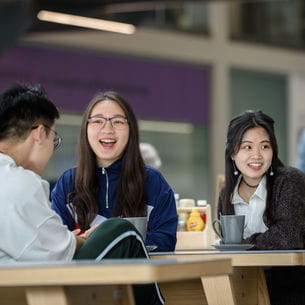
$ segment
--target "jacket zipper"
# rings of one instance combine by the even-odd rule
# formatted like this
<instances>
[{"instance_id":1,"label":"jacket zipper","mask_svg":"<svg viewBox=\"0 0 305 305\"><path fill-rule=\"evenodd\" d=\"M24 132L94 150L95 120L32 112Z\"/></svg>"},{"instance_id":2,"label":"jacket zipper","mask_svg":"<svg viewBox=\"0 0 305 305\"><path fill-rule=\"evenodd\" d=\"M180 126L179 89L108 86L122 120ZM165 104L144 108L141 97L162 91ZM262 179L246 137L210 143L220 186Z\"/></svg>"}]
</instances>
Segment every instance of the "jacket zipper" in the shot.
<instances>
[{"instance_id":1,"label":"jacket zipper","mask_svg":"<svg viewBox=\"0 0 305 305\"><path fill-rule=\"evenodd\" d=\"M103 166L102 170L102 174L105 175L106 179L106 199L105 197L106 203L106 207L108 210L109 206L109 202L108 197L109 186L108 175L106 170Z\"/></svg>"}]
</instances>

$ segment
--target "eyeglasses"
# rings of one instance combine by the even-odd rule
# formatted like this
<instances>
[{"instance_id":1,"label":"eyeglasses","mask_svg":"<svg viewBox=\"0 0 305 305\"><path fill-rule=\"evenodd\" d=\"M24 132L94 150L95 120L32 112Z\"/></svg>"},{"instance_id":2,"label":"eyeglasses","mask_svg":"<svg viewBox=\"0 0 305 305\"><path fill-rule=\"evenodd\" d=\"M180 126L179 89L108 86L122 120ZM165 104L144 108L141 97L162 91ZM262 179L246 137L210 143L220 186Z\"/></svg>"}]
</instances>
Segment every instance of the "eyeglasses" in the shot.
<instances>
[{"instance_id":1,"label":"eyeglasses","mask_svg":"<svg viewBox=\"0 0 305 305\"><path fill-rule=\"evenodd\" d=\"M124 117L118 116L107 118L100 115L95 115L97 116L90 117L87 121L89 125L93 128L98 131L105 127L105 126L108 120L114 129L121 130L125 129L128 125L128 119Z\"/></svg>"},{"instance_id":2,"label":"eyeglasses","mask_svg":"<svg viewBox=\"0 0 305 305\"><path fill-rule=\"evenodd\" d=\"M61 136L59 136L57 132L47 125L43 124L44 127L52 131L53 133L54 131L55 136L53 140L53 148L54 150L58 149L62 141L63 140ZM39 127L39 125L35 126L33 126L32 129L35 129Z\"/></svg>"},{"instance_id":3,"label":"eyeglasses","mask_svg":"<svg viewBox=\"0 0 305 305\"><path fill-rule=\"evenodd\" d=\"M58 149L59 148L61 144L63 139L61 138L63 137L59 136L57 132L48 126L44 124L43 125L44 127L52 131L53 133L54 131L55 136L53 140L53 146L54 150Z\"/></svg>"}]
</instances>

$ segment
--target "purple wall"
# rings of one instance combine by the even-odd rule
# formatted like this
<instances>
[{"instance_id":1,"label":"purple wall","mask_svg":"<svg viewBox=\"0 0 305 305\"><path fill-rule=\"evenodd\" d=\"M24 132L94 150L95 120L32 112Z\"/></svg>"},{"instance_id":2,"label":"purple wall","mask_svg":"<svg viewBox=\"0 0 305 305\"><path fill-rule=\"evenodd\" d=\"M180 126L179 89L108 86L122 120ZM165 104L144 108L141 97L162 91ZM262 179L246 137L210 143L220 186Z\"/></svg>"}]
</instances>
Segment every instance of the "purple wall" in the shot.
<instances>
[{"instance_id":1,"label":"purple wall","mask_svg":"<svg viewBox=\"0 0 305 305\"><path fill-rule=\"evenodd\" d=\"M130 58L125 57L121 58L108 55L94 55L79 51L58 50L26 46L20 46L11 49L0 58L0 87L1 91L13 82L18 81L30 84L42 84L47 91L49 96L61 110L66 112L81 113L85 108L92 96L99 91L111 89L116 91L126 98L133 107L138 117L144 119L197 122L207 124L210 98L210 69L202 66L195 67L190 65Z\"/></svg>"}]
</instances>

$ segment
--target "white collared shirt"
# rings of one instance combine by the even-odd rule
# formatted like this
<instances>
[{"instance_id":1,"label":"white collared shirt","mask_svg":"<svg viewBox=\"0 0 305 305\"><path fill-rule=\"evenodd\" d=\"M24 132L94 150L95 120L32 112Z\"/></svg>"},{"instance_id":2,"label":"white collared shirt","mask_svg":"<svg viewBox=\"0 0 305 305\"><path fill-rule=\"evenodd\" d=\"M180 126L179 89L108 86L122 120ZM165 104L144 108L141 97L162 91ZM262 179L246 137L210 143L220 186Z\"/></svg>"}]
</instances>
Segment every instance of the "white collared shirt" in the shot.
<instances>
[{"instance_id":1,"label":"white collared shirt","mask_svg":"<svg viewBox=\"0 0 305 305\"><path fill-rule=\"evenodd\" d=\"M0 220L1 228L0 251L0 263L23 261L56 261L60 260L67 261L72 261L76 248L76 240L74 234L67 229L63 224L61 218L50 208L49 195L49 183L32 171L17 166L14 160L7 155L0 153Z\"/></svg>"},{"instance_id":2,"label":"white collared shirt","mask_svg":"<svg viewBox=\"0 0 305 305\"><path fill-rule=\"evenodd\" d=\"M245 215L245 225L244 238L248 237L255 233L263 233L268 230L268 227L264 224L263 219L263 215L265 210L266 204L267 193L266 184L266 177L264 176L256 190L250 198L249 203L247 203L242 199L238 193L238 187L240 183L242 176L240 175L234 190L232 200L232 204L234 204L234 210L236 215Z\"/></svg>"}]
</instances>

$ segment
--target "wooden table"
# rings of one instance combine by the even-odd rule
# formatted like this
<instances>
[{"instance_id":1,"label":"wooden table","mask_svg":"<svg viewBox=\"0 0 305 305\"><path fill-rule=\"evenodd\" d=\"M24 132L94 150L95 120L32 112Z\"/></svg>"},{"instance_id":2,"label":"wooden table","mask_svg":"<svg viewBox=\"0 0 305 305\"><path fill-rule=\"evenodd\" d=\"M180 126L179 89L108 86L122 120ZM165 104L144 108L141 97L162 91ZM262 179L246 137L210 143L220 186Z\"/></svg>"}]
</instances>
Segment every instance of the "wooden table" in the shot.
<instances>
[{"instance_id":1,"label":"wooden table","mask_svg":"<svg viewBox=\"0 0 305 305\"><path fill-rule=\"evenodd\" d=\"M154 259L164 258L187 259L191 260L196 259L230 258L232 260L233 272L230 277L236 301L238 305L270 305L270 301L264 273L264 267L273 266L305 266L305 250L273 251L219 251L208 249L210 250L193 250L179 251L167 253L155 253L150 255ZM179 297L183 298L185 291L193 296L192 302L187 305L200 305L207 304L202 301L199 283L196 279L191 282L181 284L179 292ZM166 284L162 284L163 292L168 301L166 305L177 305L177 286Z\"/></svg>"},{"instance_id":2,"label":"wooden table","mask_svg":"<svg viewBox=\"0 0 305 305\"><path fill-rule=\"evenodd\" d=\"M201 294L204 301L211 305L232 305L236 304L233 296L229 278L232 268L230 259L214 259L188 260L164 259L154 260L135 259L92 261L75 261L67 263L22 263L11 265L0 265L0 305L77 305L118 304L133 305L134 303L131 285L136 284L175 282L187 281L197 279L202 282L201 287ZM188 299L184 299L184 304L188 305ZM226 298L220 297L225 292Z\"/></svg>"}]
</instances>

